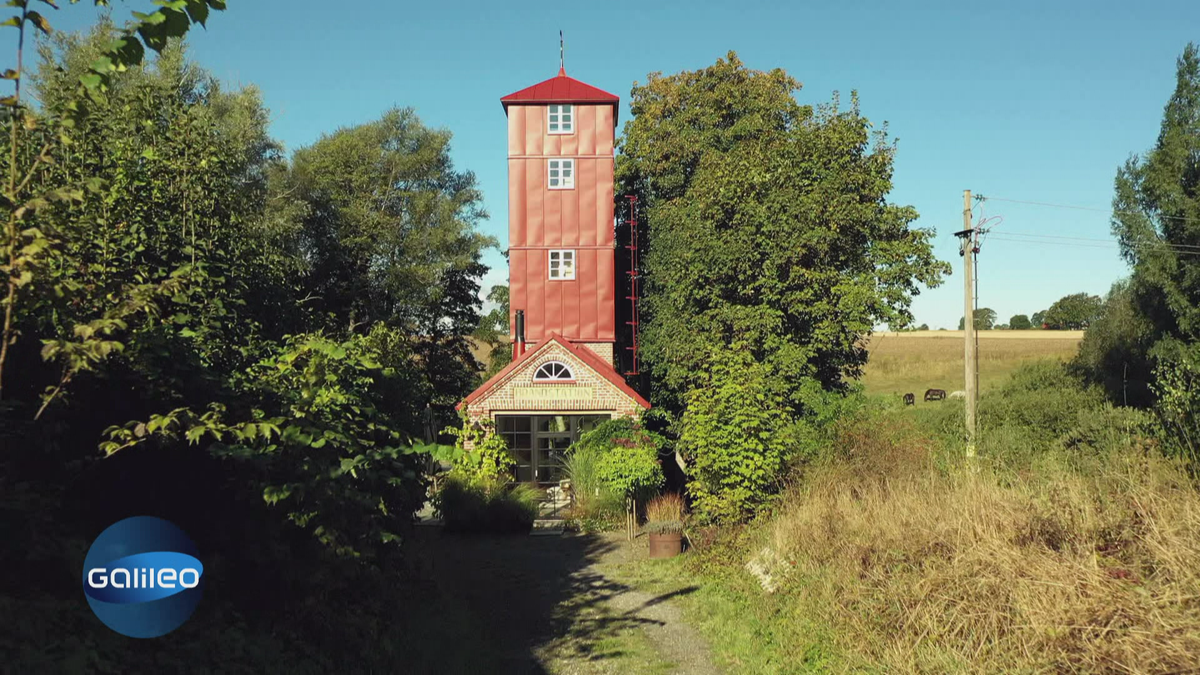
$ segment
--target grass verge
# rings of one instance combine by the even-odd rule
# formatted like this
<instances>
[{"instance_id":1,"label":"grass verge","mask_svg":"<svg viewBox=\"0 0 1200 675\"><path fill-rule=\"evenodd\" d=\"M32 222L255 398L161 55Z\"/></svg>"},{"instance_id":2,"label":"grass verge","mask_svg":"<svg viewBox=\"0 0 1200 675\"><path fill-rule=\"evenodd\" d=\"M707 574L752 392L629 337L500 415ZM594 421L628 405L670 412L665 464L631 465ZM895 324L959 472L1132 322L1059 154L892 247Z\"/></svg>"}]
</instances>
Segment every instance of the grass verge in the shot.
<instances>
[{"instance_id":1,"label":"grass verge","mask_svg":"<svg viewBox=\"0 0 1200 675\"><path fill-rule=\"evenodd\" d=\"M1185 469L1159 455L1138 413L1108 407L1092 392L1072 383L1059 366L1043 365L1023 369L982 403L980 457L969 463L961 457L955 409L873 408L839 425L825 461L807 468L770 516L664 565L647 564L627 572L631 581L660 593L677 584L700 584L700 590L679 600L687 617L711 642L721 664L734 673L877 672L1073 672L1104 673L1196 672L1200 664L1200 495ZM772 593L745 566L752 560Z\"/></svg>"}]
</instances>

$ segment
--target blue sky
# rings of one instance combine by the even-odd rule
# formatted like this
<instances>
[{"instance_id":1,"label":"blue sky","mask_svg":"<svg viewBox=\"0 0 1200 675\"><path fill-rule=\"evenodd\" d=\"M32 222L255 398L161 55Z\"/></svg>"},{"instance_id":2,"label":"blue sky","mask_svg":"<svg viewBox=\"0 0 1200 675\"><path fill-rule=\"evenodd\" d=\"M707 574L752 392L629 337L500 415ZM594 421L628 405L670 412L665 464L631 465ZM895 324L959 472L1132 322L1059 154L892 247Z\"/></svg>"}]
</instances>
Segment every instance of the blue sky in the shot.
<instances>
[{"instance_id":1,"label":"blue sky","mask_svg":"<svg viewBox=\"0 0 1200 675\"><path fill-rule=\"evenodd\" d=\"M725 2L484 3L326 2L303 0L229 0L229 11L215 14L191 39L193 58L229 83L259 86L272 113L272 133L292 150L340 127L369 121L391 106L413 106L426 124L452 130L454 162L477 173L491 219L483 228L504 242L507 230L505 120L498 98L557 73L559 29L565 31L567 73L622 97L621 121L629 120L627 102L631 85L653 71L668 73L703 67L733 49L753 69L783 68L804 84L797 97L803 104L826 102L834 90L859 92L862 111L877 125L886 121L899 146L892 200L917 207L920 226L936 229L936 253L956 269L940 288L923 291L912 305L918 322L953 329L962 313L961 261L952 233L961 228L962 190L1011 199L1106 208L1116 168L1132 153L1148 149L1156 137L1163 107L1174 86L1174 61L1189 40L1200 41L1200 2L837 3ZM980 256L980 305L995 308L1003 322L1016 313L1031 314L1072 291L1102 294L1127 270L1112 246L1076 246L996 240L986 241ZM1109 239L1107 214L991 201L985 212L1005 218L993 231ZM59 29L78 29L89 25L98 12L87 3L46 13ZM507 279L501 255L491 251L489 284ZM114 3L117 20L150 6L149 1ZM11 54L12 38L6 34L0 48Z\"/></svg>"}]
</instances>

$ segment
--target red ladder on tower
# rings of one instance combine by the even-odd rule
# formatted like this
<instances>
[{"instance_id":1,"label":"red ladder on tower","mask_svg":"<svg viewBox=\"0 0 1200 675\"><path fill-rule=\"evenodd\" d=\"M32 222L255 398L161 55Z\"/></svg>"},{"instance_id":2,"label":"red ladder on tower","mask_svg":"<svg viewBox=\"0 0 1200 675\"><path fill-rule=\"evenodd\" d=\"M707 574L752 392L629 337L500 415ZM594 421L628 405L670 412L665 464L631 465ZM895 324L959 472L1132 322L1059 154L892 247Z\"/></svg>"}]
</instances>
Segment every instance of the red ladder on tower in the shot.
<instances>
[{"instance_id":1,"label":"red ladder on tower","mask_svg":"<svg viewBox=\"0 0 1200 675\"><path fill-rule=\"evenodd\" d=\"M631 345L625 348L632 351L631 370L625 372L627 376L639 376L638 365L638 284L639 280L638 231L636 213L637 197L629 194L626 198L629 203L629 214L628 219L630 230L630 238L629 243L626 247L630 253L630 267L627 273L630 278L630 293L626 298L630 303L630 314L631 320L625 323L631 327L632 340Z\"/></svg>"}]
</instances>

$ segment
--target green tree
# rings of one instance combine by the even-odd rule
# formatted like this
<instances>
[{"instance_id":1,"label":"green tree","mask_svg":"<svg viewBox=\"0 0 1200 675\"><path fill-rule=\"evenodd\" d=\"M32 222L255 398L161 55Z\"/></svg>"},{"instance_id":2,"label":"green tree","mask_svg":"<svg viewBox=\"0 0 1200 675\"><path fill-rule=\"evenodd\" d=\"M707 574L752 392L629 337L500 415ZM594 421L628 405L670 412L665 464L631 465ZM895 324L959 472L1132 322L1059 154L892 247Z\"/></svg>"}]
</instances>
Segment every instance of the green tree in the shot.
<instances>
[{"instance_id":1,"label":"green tree","mask_svg":"<svg viewBox=\"0 0 1200 675\"><path fill-rule=\"evenodd\" d=\"M382 161L366 166L354 162L372 156L358 144L305 154L303 185L267 132L268 115L255 89L230 90L186 59L182 45L172 41L152 65L125 68L105 80L103 96L88 100L89 115L69 118L79 81L122 31L104 22L87 36L60 35L41 49L42 64L26 76L42 105L34 121L21 124L26 136L47 146L37 165L37 185L84 185L67 200L52 200L20 216L24 225L46 234L35 281L23 285L11 319L22 339L10 345L2 440L17 439L61 453L65 466L92 452L107 428L109 453L125 447L112 461L139 466L148 438L175 451L158 454L184 465L200 456L226 459L228 487L250 488L339 552L350 553L393 539L422 495L417 445L427 401L449 410L475 383L476 367L464 338L478 323L478 249L491 241L473 230L477 196L470 174L453 171L444 144L415 128L383 141ZM362 282L371 297L385 298L358 315L321 305L317 263L348 248L371 260ZM336 159L358 168L351 182L338 182L334 165L312 166ZM65 119L72 119L70 144L47 143ZM47 412L53 419L38 429L14 423ZM368 244L353 238L382 238L388 223L407 234ZM309 236L331 226L329 243ZM435 285L418 293L405 284ZM314 215L314 205L325 204L326 216Z\"/></svg>"},{"instance_id":2,"label":"green tree","mask_svg":"<svg viewBox=\"0 0 1200 675\"><path fill-rule=\"evenodd\" d=\"M300 282L307 300L327 330L364 331L378 321L420 338L417 351L433 389L433 405L444 418L450 418L453 405L476 383L477 369L467 338L480 326L479 282L487 268L481 263L482 252L497 242L475 229L486 216L473 172L456 170L449 155L450 132L425 127L411 109L392 109L377 121L339 130L296 152L287 170L273 176L272 193L299 213L295 241L295 253L307 263Z\"/></svg>"},{"instance_id":3,"label":"green tree","mask_svg":"<svg viewBox=\"0 0 1200 675\"><path fill-rule=\"evenodd\" d=\"M22 82L29 74L23 67L27 32L52 35L51 24L43 12L58 5L48 0L32 10L30 0L13 0L7 4L16 11L3 25L17 31L15 67L4 70L3 79L14 82L14 94L0 97L0 107L10 132L5 140L9 160L3 206L9 211L0 241L0 272L4 273L3 324L0 333L0 397L1 401L10 351L21 332L18 306L22 295L49 292L61 294L65 288L47 279L45 272L56 268L49 258L57 250L52 225L56 217L38 218L39 214L83 199L83 187L96 191L106 184L93 175L63 182L63 177L46 175L56 161L56 154L68 152L79 123L95 115L91 104L105 102L114 75L141 66L147 48L161 53L173 38L180 38L196 23L204 24L211 9L224 10L225 0L182 0L164 4L153 12L137 14L121 31L110 31L109 39L92 52L88 66L70 72L70 93L57 101L44 101L42 114L28 107L22 96ZM123 318L109 313L82 338L65 363L58 387L50 390L59 393L73 374L87 369L104 359L122 344L109 338L112 331L123 327ZM128 296L124 301L127 314L144 306L140 299ZM94 0L97 6L107 5L107 0Z\"/></svg>"},{"instance_id":4,"label":"green tree","mask_svg":"<svg viewBox=\"0 0 1200 675\"><path fill-rule=\"evenodd\" d=\"M1044 322L1052 329L1079 330L1086 329L1096 318L1100 314L1103 302L1101 297L1084 293L1079 293L1065 296L1051 305L1043 317Z\"/></svg>"},{"instance_id":5,"label":"green tree","mask_svg":"<svg viewBox=\"0 0 1200 675\"><path fill-rule=\"evenodd\" d=\"M222 385L217 374L243 368L267 352L255 350L265 337L281 337L291 326L276 309L289 294L284 277L266 260L273 244L258 229L266 193L265 173L279 160L279 148L267 135L268 114L256 89L225 90L214 78L187 61L181 44L166 47L152 67L133 68L110 80L104 99L90 103L91 113L74 124L72 144L48 151L52 161L42 174L47 181L90 185L76 200L41 210L33 219L56 243L47 255L40 292L30 294L19 324L23 333L46 340L51 363L41 364L33 340L20 345L19 380L35 391L46 387L48 403L78 377L108 378L110 386L138 392L130 398L158 406L193 396L210 399ZM69 112L79 72L118 34L112 24L102 23L86 37L63 35L42 45L40 66L27 78L43 105L43 113L50 121ZM85 358L102 326L108 326L111 365Z\"/></svg>"},{"instance_id":6,"label":"green tree","mask_svg":"<svg viewBox=\"0 0 1200 675\"><path fill-rule=\"evenodd\" d=\"M1116 353L1092 360L1108 370L1133 360L1120 356L1129 346L1149 345L1146 356L1155 369L1151 388L1159 399L1158 410L1181 448L1195 458L1195 439L1200 437L1197 419L1184 399L1195 396L1195 365L1200 359L1200 260L1187 249L1200 243L1200 47L1190 42L1177 61L1175 90L1165 106L1157 141L1143 156L1130 158L1117 172L1113 205L1113 231L1121 243L1122 255L1132 268L1128 294L1139 319L1122 331L1124 337L1110 342ZM1103 378L1112 382L1117 373L1106 372Z\"/></svg>"},{"instance_id":7,"label":"green tree","mask_svg":"<svg viewBox=\"0 0 1200 675\"><path fill-rule=\"evenodd\" d=\"M495 285L489 292L487 300L497 305L491 311L481 317L479 324L473 334L474 339L488 345L488 360L481 380L486 380L509 364L512 359L512 345L509 337L510 319L509 287L502 285Z\"/></svg>"},{"instance_id":8,"label":"green tree","mask_svg":"<svg viewBox=\"0 0 1200 675\"><path fill-rule=\"evenodd\" d=\"M1011 317L1009 323L1010 328L1013 330L1027 330L1033 327L1028 315L1019 314Z\"/></svg>"},{"instance_id":9,"label":"green tree","mask_svg":"<svg viewBox=\"0 0 1200 675\"><path fill-rule=\"evenodd\" d=\"M765 72L751 71L732 53L707 68L665 76L655 73L631 91L631 120L626 123L616 164L620 192L638 194L647 226L641 355L654 377L654 401L677 413L689 391L704 379L714 346L727 346L736 338L782 382L788 383L785 399L800 410L799 389L811 378L827 388L841 388L847 378L858 377L867 357L861 341L877 324L910 323L909 304L919 285L936 286L950 267L933 257L930 231L914 228L915 208L888 203L895 147L860 114L855 97L847 110L836 101L816 108L799 104L793 96L800 84L780 69Z\"/></svg>"},{"instance_id":10,"label":"green tree","mask_svg":"<svg viewBox=\"0 0 1200 675\"><path fill-rule=\"evenodd\" d=\"M1154 401L1150 387L1150 376L1154 366L1149 354L1152 346L1152 326L1135 305L1130 281L1124 280L1115 283L1108 294L1099 314L1086 331L1074 363L1088 379L1102 386L1112 401L1125 405L1146 406Z\"/></svg>"},{"instance_id":11,"label":"green tree","mask_svg":"<svg viewBox=\"0 0 1200 675\"><path fill-rule=\"evenodd\" d=\"M977 330L990 330L994 328L997 317L996 312L989 308L978 308L974 310L974 328ZM964 320L961 316L958 326L958 330L965 330Z\"/></svg>"},{"instance_id":12,"label":"green tree","mask_svg":"<svg viewBox=\"0 0 1200 675\"><path fill-rule=\"evenodd\" d=\"M1042 328L1045 324L1045 317L1046 311L1042 310L1034 313L1031 317L1031 322L1034 328Z\"/></svg>"}]
</instances>

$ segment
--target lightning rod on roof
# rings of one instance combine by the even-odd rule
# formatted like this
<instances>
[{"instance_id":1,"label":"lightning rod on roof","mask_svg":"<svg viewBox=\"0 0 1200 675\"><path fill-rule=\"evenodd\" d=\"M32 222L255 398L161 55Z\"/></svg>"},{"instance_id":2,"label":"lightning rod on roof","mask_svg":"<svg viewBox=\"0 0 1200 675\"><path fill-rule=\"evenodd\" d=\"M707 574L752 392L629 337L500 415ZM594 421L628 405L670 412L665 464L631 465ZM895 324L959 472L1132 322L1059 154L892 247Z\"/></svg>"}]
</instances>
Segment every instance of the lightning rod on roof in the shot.
<instances>
[{"instance_id":1,"label":"lightning rod on roof","mask_svg":"<svg viewBox=\"0 0 1200 675\"><path fill-rule=\"evenodd\" d=\"M560 29L560 71L565 71L565 46L563 36L563 31Z\"/></svg>"}]
</instances>

